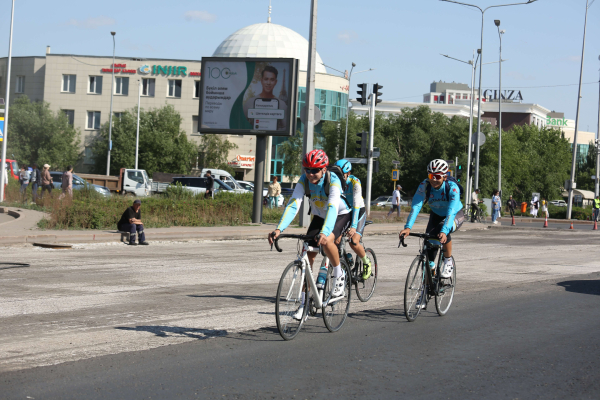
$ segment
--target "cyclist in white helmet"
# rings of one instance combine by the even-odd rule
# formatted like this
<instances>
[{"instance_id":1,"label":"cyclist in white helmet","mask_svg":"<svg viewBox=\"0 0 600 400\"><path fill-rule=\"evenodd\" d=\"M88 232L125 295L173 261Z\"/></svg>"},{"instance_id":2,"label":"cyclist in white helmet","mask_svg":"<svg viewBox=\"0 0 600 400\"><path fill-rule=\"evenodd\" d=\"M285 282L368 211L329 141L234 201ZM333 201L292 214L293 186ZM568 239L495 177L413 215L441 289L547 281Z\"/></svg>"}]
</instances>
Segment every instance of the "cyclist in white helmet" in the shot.
<instances>
[{"instance_id":1,"label":"cyclist in white helmet","mask_svg":"<svg viewBox=\"0 0 600 400\"><path fill-rule=\"evenodd\" d=\"M424 203L428 202L431 209L430 218L426 229L426 233L437 236L443 246L444 262L444 267L441 273L442 279L451 277L454 266L452 255L452 246L450 233L455 232L464 222L463 206L460 200L461 196L461 189L456 180L448 175L448 165L446 161L441 159L435 159L428 164L428 179L424 180L419 186L412 202L412 209L404 228L400 233L400 237L408 235ZM437 249L429 253L429 259L434 260L437 254ZM430 260L430 267L435 269L435 264Z\"/></svg>"}]
</instances>

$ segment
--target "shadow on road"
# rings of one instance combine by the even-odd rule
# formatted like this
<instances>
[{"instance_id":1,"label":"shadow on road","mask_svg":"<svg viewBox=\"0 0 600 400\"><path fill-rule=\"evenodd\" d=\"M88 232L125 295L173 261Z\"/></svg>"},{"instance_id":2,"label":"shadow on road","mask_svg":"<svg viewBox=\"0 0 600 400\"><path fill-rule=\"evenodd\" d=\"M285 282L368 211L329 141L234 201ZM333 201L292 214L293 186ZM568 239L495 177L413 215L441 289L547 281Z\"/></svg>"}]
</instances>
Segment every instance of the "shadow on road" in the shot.
<instances>
[{"instance_id":1,"label":"shadow on road","mask_svg":"<svg viewBox=\"0 0 600 400\"><path fill-rule=\"evenodd\" d=\"M600 295L600 280L574 280L570 281L558 282L557 285L564 287L566 291L571 292L585 294L596 295Z\"/></svg>"},{"instance_id":2,"label":"shadow on road","mask_svg":"<svg viewBox=\"0 0 600 400\"><path fill-rule=\"evenodd\" d=\"M190 328L167 326L137 326L135 327L116 327L115 329L130 331L149 332L161 337L186 336L191 338L200 339L205 339L213 337L220 337L225 336L228 334L227 330L218 330L204 329Z\"/></svg>"},{"instance_id":3,"label":"shadow on road","mask_svg":"<svg viewBox=\"0 0 600 400\"><path fill-rule=\"evenodd\" d=\"M275 297L265 296L259 296L239 295L188 295L188 297L201 298L230 298L238 300L249 300L264 301L272 303L275 303Z\"/></svg>"}]
</instances>

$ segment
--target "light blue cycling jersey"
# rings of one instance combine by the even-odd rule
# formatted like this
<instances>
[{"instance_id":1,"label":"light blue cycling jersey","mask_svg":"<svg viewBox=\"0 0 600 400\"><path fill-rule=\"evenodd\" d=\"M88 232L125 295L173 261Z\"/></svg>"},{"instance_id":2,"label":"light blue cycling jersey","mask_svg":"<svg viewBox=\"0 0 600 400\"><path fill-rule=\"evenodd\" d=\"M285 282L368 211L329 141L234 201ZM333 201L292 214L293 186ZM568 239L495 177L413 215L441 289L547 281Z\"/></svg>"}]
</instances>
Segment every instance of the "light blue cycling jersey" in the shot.
<instances>
[{"instance_id":1,"label":"light blue cycling jersey","mask_svg":"<svg viewBox=\"0 0 600 400\"><path fill-rule=\"evenodd\" d=\"M320 233L329 236L333 230L338 215L348 214L350 210L345 201L341 199L341 182L335 173L330 173L329 197L325 194L324 181L324 175L317 184L310 183L304 173L298 182L282 216L277 227L282 232L286 229L295 217L303 200L307 187L310 193L310 200L311 212L313 216L318 216L324 219L324 223Z\"/></svg>"},{"instance_id":2,"label":"light blue cycling jersey","mask_svg":"<svg viewBox=\"0 0 600 400\"><path fill-rule=\"evenodd\" d=\"M446 193L446 183L443 183L439 189L435 189L432 185L431 188L428 203L432 211L439 216L447 216L441 232L447 235L453 227L455 215L463 208L460 198L460 189L456 183L448 181L450 193ZM417 191L412 200L412 209L407 221L405 228L412 228L417 216L421 209L424 203L428 181L424 180L419 186Z\"/></svg>"},{"instance_id":3,"label":"light blue cycling jersey","mask_svg":"<svg viewBox=\"0 0 600 400\"><path fill-rule=\"evenodd\" d=\"M352 175L350 175L347 180L347 186L346 190L344 194L348 202L352 207L352 221L351 228L357 229L358 225L358 221L359 217L360 209L365 207L364 198L363 200L361 183L359 179Z\"/></svg>"}]
</instances>

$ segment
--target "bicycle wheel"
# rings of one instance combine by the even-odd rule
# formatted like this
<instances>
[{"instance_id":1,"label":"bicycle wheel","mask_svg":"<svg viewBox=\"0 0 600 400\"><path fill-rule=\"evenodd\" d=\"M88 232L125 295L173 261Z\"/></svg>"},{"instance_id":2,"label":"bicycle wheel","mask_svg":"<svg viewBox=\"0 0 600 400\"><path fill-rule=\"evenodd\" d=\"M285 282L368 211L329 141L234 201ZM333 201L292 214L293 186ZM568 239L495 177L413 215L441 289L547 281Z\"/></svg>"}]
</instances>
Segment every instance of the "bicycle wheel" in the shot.
<instances>
[{"instance_id":1,"label":"bicycle wheel","mask_svg":"<svg viewBox=\"0 0 600 400\"><path fill-rule=\"evenodd\" d=\"M365 250L367 256L371 262L371 276L367 280L363 280L362 276L363 268L362 262L357 256L357 273L355 285L355 288L357 296L361 302L367 302L371 298L374 293L376 287L378 272L377 260L374 251L369 248Z\"/></svg>"},{"instance_id":2,"label":"bicycle wheel","mask_svg":"<svg viewBox=\"0 0 600 400\"><path fill-rule=\"evenodd\" d=\"M437 312L440 316L444 316L448 311L450 307L452 302L455 289L456 281L456 265L453 258L454 267L451 278L442 278L437 281L437 284L435 300L435 304Z\"/></svg>"},{"instance_id":3,"label":"bicycle wheel","mask_svg":"<svg viewBox=\"0 0 600 400\"><path fill-rule=\"evenodd\" d=\"M409 269L405 285L404 298L404 310L406 318L409 322L413 322L418 316L422 308L417 308L420 298L423 303L425 300L425 283L424 285L425 278L423 266L424 263L420 257L416 257L412 263Z\"/></svg>"},{"instance_id":4,"label":"bicycle wheel","mask_svg":"<svg viewBox=\"0 0 600 400\"><path fill-rule=\"evenodd\" d=\"M277 326L279 332L283 339L290 340L294 338L298 333L307 314L308 307L304 307L302 316L299 320L292 318L301 305L302 297L303 278L301 264L296 261L289 264L285 269L281 277L277 291L275 311Z\"/></svg>"},{"instance_id":5,"label":"bicycle wheel","mask_svg":"<svg viewBox=\"0 0 600 400\"><path fill-rule=\"evenodd\" d=\"M333 277L333 268L329 268L325 289L325 297L322 312L323 318L325 325L330 332L336 332L342 327L347 317L349 311L351 296L351 279L350 270L344 260L341 260L341 266L346 275L344 291L342 296L332 299L330 298L331 284Z\"/></svg>"}]
</instances>

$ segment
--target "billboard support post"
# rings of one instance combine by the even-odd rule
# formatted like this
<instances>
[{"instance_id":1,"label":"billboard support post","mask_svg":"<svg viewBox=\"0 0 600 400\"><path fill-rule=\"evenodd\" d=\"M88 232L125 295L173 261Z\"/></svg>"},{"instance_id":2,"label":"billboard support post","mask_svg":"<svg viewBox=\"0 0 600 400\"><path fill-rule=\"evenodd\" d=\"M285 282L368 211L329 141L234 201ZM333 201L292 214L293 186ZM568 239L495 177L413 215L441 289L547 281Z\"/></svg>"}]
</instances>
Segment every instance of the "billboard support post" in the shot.
<instances>
[{"instance_id":1,"label":"billboard support post","mask_svg":"<svg viewBox=\"0 0 600 400\"><path fill-rule=\"evenodd\" d=\"M254 186L252 222L255 223L261 223L262 221L263 191L265 166L266 152L268 137L263 135L256 135L256 153Z\"/></svg>"},{"instance_id":2,"label":"billboard support post","mask_svg":"<svg viewBox=\"0 0 600 400\"><path fill-rule=\"evenodd\" d=\"M315 82L317 26L317 0L312 0L311 3L310 29L309 34L309 47L306 89L306 104L307 114L306 123L304 127L303 146L303 156L313 149L314 123L314 104ZM301 203L299 218L299 222L300 226L305 227L309 226L310 222L310 218L308 212L310 205L307 201Z\"/></svg>"}]
</instances>

